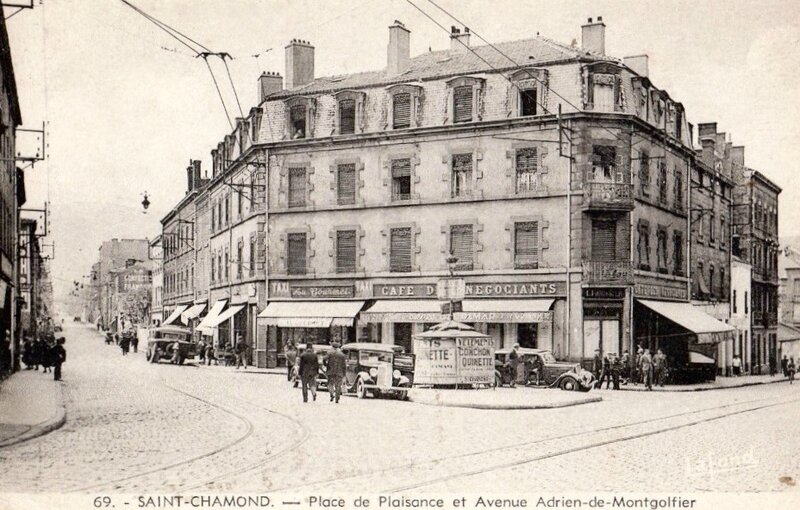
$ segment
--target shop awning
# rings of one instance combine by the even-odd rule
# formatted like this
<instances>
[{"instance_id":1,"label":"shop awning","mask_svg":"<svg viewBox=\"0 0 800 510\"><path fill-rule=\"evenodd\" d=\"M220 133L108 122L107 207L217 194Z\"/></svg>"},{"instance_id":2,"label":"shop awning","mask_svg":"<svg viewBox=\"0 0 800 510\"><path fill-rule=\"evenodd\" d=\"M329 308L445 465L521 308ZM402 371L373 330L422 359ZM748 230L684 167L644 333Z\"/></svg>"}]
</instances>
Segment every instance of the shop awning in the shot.
<instances>
[{"instance_id":1,"label":"shop awning","mask_svg":"<svg viewBox=\"0 0 800 510\"><path fill-rule=\"evenodd\" d=\"M364 305L364 301L295 301L291 302L272 302L257 316L267 324L285 328L296 327L324 328L331 326L352 326L356 315L360 312Z\"/></svg>"},{"instance_id":2,"label":"shop awning","mask_svg":"<svg viewBox=\"0 0 800 510\"><path fill-rule=\"evenodd\" d=\"M216 318L209 322L208 327L216 327L232 317L246 307L243 305L231 305L231 306L218 315Z\"/></svg>"},{"instance_id":3,"label":"shop awning","mask_svg":"<svg viewBox=\"0 0 800 510\"><path fill-rule=\"evenodd\" d=\"M361 320L368 322L381 322L385 321L392 322L441 322L444 317L441 312L441 306L439 302L435 300L418 300L406 299L404 300L382 300L378 301L371 307L360 314Z\"/></svg>"},{"instance_id":4,"label":"shop awning","mask_svg":"<svg viewBox=\"0 0 800 510\"><path fill-rule=\"evenodd\" d=\"M181 315L181 320L184 324L188 324L189 321L198 317L206 307L206 303L199 304L193 305L184 311Z\"/></svg>"},{"instance_id":5,"label":"shop awning","mask_svg":"<svg viewBox=\"0 0 800 510\"><path fill-rule=\"evenodd\" d=\"M727 338L727 334L735 330L735 328L711 316L689 303L645 300L636 300L641 304L698 336L698 343L716 343Z\"/></svg>"},{"instance_id":6,"label":"shop awning","mask_svg":"<svg viewBox=\"0 0 800 510\"><path fill-rule=\"evenodd\" d=\"M207 335L211 335L214 326L209 325L214 321L215 321L226 305L227 299L218 299L215 303L206 316L201 320L196 329Z\"/></svg>"},{"instance_id":7,"label":"shop awning","mask_svg":"<svg viewBox=\"0 0 800 510\"><path fill-rule=\"evenodd\" d=\"M800 341L800 329L795 328L785 323L779 322L778 326L777 339L779 343L781 342Z\"/></svg>"},{"instance_id":8,"label":"shop awning","mask_svg":"<svg viewBox=\"0 0 800 510\"><path fill-rule=\"evenodd\" d=\"M499 299L475 299L463 301L463 311L454 314L454 319L463 322L508 323L525 323L546 322L552 320L552 312L549 311L554 301L553 299L509 299L505 300Z\"/></svg>"},{"instance_id":9,"label":"shop awning","mask_svg":"<svg viewBox=\"0 0 800 510\"><path fill-rule=\"evenodd\" d=\"M176 308L162 324L163 325L169 325L173 323L188 307L187 305L180 305L176 307Z\"/></svg>"}]
</instances>

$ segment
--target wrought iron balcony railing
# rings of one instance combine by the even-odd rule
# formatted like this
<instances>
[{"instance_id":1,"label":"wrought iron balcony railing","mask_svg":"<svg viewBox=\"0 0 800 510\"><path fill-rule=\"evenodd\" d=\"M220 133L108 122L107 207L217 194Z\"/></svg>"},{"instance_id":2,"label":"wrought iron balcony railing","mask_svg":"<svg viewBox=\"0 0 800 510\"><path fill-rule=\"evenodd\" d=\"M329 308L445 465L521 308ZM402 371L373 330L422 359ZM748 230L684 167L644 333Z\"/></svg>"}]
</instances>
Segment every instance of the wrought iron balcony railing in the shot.
<instances>
[{"instance_id":1,"label":"wrought iron balcony railing","mask_svg":"<svg viewBox=\"0 0 800 510\"><path fill-rule=\"evenodd\" d=\"M633 209L633 200L632 185L625 183L597 182L589 182L584 184L584 209L630 210Z\"/></svg>"}]
</instances>

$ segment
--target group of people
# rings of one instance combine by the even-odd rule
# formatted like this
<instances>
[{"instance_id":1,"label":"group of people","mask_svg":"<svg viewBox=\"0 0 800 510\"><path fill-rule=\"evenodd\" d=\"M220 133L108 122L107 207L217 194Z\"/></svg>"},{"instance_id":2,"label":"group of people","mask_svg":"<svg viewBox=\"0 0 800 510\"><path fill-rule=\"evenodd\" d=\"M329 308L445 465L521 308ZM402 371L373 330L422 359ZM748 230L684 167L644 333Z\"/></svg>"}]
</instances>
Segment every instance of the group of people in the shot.
<instances>
[{"instance_id":1,"label":"group of people","mask_svg":"<svg viewBox=\"0 0 800 510\"><path fill-rule=\"evenodd\" d=\"M308 394L311 393L312 401L316 401L317 393L317 379L319 371L319 360L312 343L308 343L305 350L298 358L296 349L292 344L286 349L287 369L287 377L291 380L293 366L297 363L298 371L302 387L302 394L304 403L308 402ZM346 358L340 349L341 345L335 341L331 343L332 350L326 356L323 362L326 368L327 384L331 402L339 403L342 392L346 370Z\"/></svg>"},{"instance_id":2,"label":"group of people","mask_svg":"<svg viewBox=\"0 0 800 510\"><path fill-rule=\"evenodd\" d=\"M125 356L130 353L131 347L134 353L138 353L138 345L139 341L138 336L135 332L126 330L121 333L117 332L113 333L109 331L106 334L105 340L106 344L115 344L119 346L123 356Z\"/></svg>"},{"instance_id":3,"label":"group of people","mask_svg":"<svg viewBox=\"0 0 800 510\"><path fill-rule=\"evenodd\" d=\"M235 365L236 369L241 368L248 369L248 346L241 334L237 334L235 345L233 346L227 341L221 349L223 362L227 366ZM212 362L216 365L219 365L219 360L212 342L207 342L201 338L197 345L197 351L200 364L204 363L210 366Z\"/></svg>"},{"instance_id":4,"label":"group of people","mask_svg":"<svg viewBox=\"0 0 800 510\"><path fill-rule=\"evenodd\" d=\"M653 384L663 387L668 374L668 368L667 357L661 349L657 349L656 354L652 356L650 350L637 346L636 356L631 356L627 349L620 357L615 353L605 353L602 357L600 349L595 350L593 362L593 372L596 378L596 384L598 389L602 387L603 382L606 382L606 389L612 388L619 391L621 385L643 383L648 390L652 390Z\"/></svg>"},{"instance_id":5,"label":"group of people","mask_svg":"<svg viewBox=\"0 0 800 510\"><path fill-rule=\"evenodd\" d=\"M795 377L796 367L794 357L789 358L787 355L784 355L781 361L781 366L784 377L787 377L792 385Z\"/></svg>"},{"instance_id":6,"label":"group of people","mask_svg":"<svg viewBox=\"0 0 800 510\"><path fill-rule=\"evenodd\" d=\"M43 369L43 373L53 372L54 380L61 380L61 366L66 360L66 351L64 347L65 341L63 337L55 338L53 335L43 338L32 339L26 336L23 342L22 349L22 361L25 365L27 370L38 370L40 365Z\"/></svg>"},{"instance_id":7,"label":"group of people","mask_svg":"<svg viewBox=\"0 0 800 510\"><path fill-rule=\"evenodd\" d=\"M520 363L519 344L515 344L509 354L505 363L505 371L510 379L509 384L510 388L516 388L516 383L519 378L526 383L532 382L533 384L538 385L543 381L544 362L541 356L537 356L535 360L529 357L525 357Z\"/></svg>"}]
</instances>

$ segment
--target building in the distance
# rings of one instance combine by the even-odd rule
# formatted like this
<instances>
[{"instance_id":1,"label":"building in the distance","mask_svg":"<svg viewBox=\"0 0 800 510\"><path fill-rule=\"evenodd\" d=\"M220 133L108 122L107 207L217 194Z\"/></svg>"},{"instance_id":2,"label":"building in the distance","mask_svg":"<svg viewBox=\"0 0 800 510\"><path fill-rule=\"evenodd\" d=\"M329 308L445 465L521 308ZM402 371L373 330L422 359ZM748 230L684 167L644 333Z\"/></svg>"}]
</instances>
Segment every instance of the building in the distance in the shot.
<instances>
[{"instance_id":1,"label":"building in the distance","mask_svg":"<svg viewBox=\"0 0 800 510\"><path fill-rule=\"evenodd\" d=\"M112 323L116 325L116 330L121 331L149 325L151 312L152 274L152 261L137 261L129 259L124 267L116 268L110 271L111 288L110 301L110 306L113 316Z\"/></svg>"},{"instance_id":2,"label":"building in the distance","mask_svg":"<svg viewBox=\"0 0 800 510\"><path fill-rule=\"evenodd\" d=\"M150 325L159 325L164 321L163 310L163 251L161 235L157 235L154 239L150 241L150 259L152 267L151 276L152 283L150 303Z\"/></svg>"},{"instance_id":3,"label":"building in the distance","mask_svg":"<svg viewBox=\"0 0 800 510\"><path fill-rule=\"evenodd\" d=\"M742 371L750 372L752 366L751 331L752 324L751 309L751 301L752 269L751 265L734 255L731 262L730 307L731 314L729 324L736 328L733 344L732 356L740 356Z\"/></svg>"},{"instance_id":4,"label":"building in the distance","mask_svg":"<svg viewBox=\"0 0 800 510\"><path fill-rule=\"evenodd\" d=\"M112 297L114 290L113 271L127 267L134 263L147 261L149 257L149 241L145 239L112 239L102 243L98 252L98 263L93 268L92 281L98 292L92 294L97 298L96 307L99 311L99 323L104 329L117 330L119 326L114 322L117 317L116 309L112 305Z\"/></svg>"}]
</instances>

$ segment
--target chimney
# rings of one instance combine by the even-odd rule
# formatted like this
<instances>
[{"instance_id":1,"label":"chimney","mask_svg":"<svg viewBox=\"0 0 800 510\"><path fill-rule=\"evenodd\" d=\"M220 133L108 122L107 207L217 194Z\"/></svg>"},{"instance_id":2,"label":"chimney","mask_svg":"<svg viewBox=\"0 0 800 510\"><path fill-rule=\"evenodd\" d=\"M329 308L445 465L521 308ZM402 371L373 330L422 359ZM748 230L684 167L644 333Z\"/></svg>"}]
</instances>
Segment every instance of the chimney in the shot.
<instances>
[{"instance_id":1,"label":"chimney","mask_svg":"<svg viewBox=\"0 0 800 510\"><path fill-rule=\"evenodd\" d=\"M389 26L389 41L387 49L387 71L390 76L398 75L407 70L410 60L410 32L401 21L395 20L393 24Z\"/></svg>"},{"instance_id":2,"label":"chimney","mask_svg":"<svg viewBox=\"0 0 800 510\"><path fill-rule=\"evenodd\" d=\"M600 55L605 55L605 25L602 20L602 17L598 17L596 22L592 22L592 18L588 18L588 23L582 26L582 49L593 54Z\"/></svg>"},{"instance_id":3,"label":"chimney","mask_svg":"<svg viewBox=\"0 0 800 510\"><path fill-rule=\"evenodd\" d=\"M201 171L201 160L191 160L191 166L193 174L193 179L194 189L199 189L203 186L203 181Z\"/></svg>"},{"instance_id":4,"label":"chimney","mask_svg":"<svg viewBox=\"0 0 800 510\"><path fill-rule=\"evenodd\" d=\"M715 165L715 140L707 138L700 139L700 141L702 148L702 161L708 166L713 169Z\"/></svg>"},{"instance_id":5,"label":"chimney","mask_svg":"<svg viewBox=\"0 0 800 510\"><path fill-rule=\"evenodd\" d=\"M285 48L285 59L286 89L289 90L310 83L314 78L314 47L307 41L297 39L293 39Z\"/></svg>"},{"instance_id":6,"label":"chimney","mask_svg":"<svg viewBox=\"0 0 800 510\"><path fill-rule=\"evenodd\" d=\"M263 102L267 96L279 92L283 89L283 78L278 72L263 72L258 80L259 94L259 105Z\"/></svg>"},{"instance_id":7,"label":"chimney","mask_svg":"<svg viewBox=\"0 0 800 510\"><path fill-rule=\"evenodd\" d=\"M190 165L186 168L187 180L187 194L191 193L195 189L194 168L190 159Z\"/></svg>"},{"instance_id":8,"label":"chimney","mask_svg":"<svg viewBox=\"0 0 800 510\"><path fill-rule=\"evenodd\" d=\"M745 164L745 146L733 146L731 149L731 160L733 164L743 168Z\"/></svg>"},{"instance_id":9,"label":"chimney","mask_svg":"<svg viewBox=\"0 0 800 510\"><path fill-rule=\"evenodd\" d=\"M450 42L450 50L454 52L464 52L468 51L470 36L469 28L465 27L463 32L458 28L452 25L451 29Z\"/></svg>"},{"instance_id":10,"label":"chimney","mask_svg":"<svg viewBox=\"0 0 800 510\"><path fill-rule=\"evenodd\" d=\"M640 76L644 77L648 77L649 69L648 63L649 59L648 55L636 55L623 58L623 63L629 68Z\"/></svg>"},{"instance_id":11,"label":"chimney","mask_svg":"<svg viewBox=\"0 0 800 510\"><path fill-rule=\"evenodd\" d=\"M712 137L716 138L717 128L717 122L711 123L702 123L698 124L698 135L700 139L707 137Z\"/></svg>"}]
</instances>

